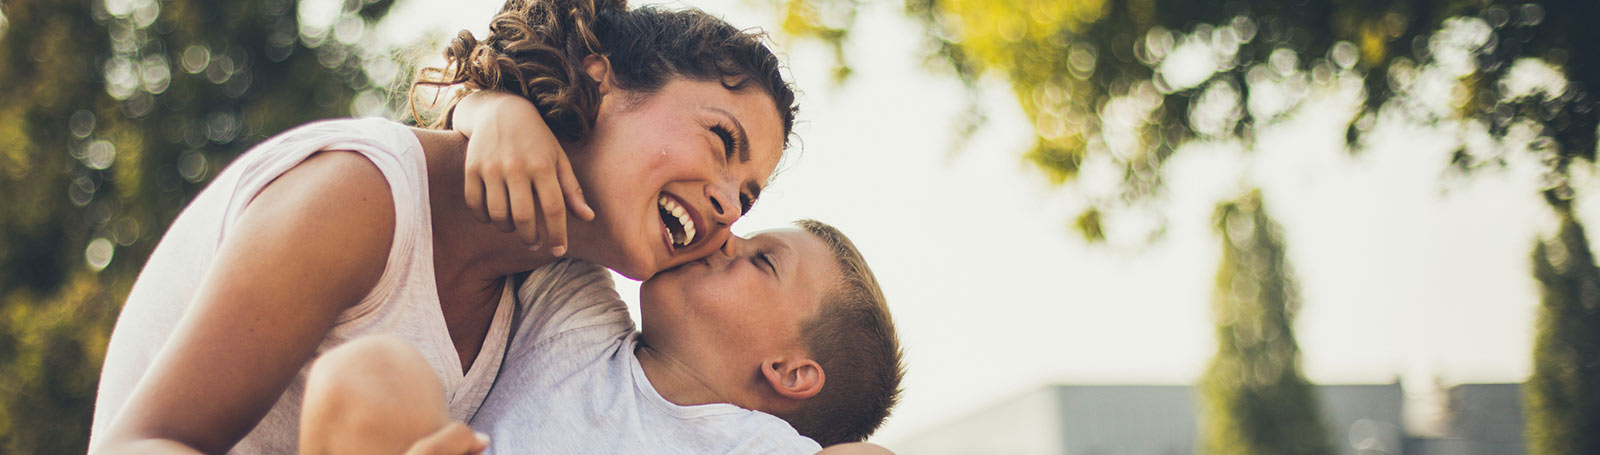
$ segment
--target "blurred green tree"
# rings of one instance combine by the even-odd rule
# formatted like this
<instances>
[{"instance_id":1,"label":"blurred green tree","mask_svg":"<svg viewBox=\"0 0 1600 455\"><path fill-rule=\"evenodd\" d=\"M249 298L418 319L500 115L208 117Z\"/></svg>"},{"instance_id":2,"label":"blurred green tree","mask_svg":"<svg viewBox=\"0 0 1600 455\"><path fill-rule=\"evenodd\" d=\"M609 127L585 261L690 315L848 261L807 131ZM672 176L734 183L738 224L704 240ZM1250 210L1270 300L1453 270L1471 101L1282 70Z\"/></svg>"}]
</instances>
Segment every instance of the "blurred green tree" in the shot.
<instances>
[{"instance_id":1,"label":"blurred green tree","mask_svg":"<svg viewBox=\"0 0 1600 455\"><path fill-rule=\"evenodd\" d=\"M1532 259L1535 276L1541 287L1541 301L1534 355L1534 372L1525 386L1529 454L1571 455L1600 453L1600 307L1600 273L1582 227L1568 208L1559 211L1560 229L1556 235L1537 244Z\"/></svg>"},{"instance_id":2,"label":"blurred green tree","mask_svg":"<svg viewBox=\"0 0 1600 455\"><path fill-rule=\"evenodd\" d=\"M1594 168L1600 83L1600 2L1589 0L1055 0L904 0L905 12L923 24L930 62L970 84L986 71L1008 80L1037 137L1028 158L1058 183L1077 183L1081 169L1112 169L1121 176L1113 189L1079 188L1090 200L1074 226L1090 242L1104 241L1108 222L1163 195L1162 169L1185 145L1198 141L1235 145L1249 161L1256 132L1288 117L1314 95L1350 93L1358 105L1343 122L1348 152L1361 152L1365 133L1380 124L1422 125L1454 132L1456 151L1444 166L1461 176L1506 166L1511 153L1528 153L1546 168L1538 192L1565 221L1558 246L1581 228L1571 215L1573 166ZM1600 372L1595 368L1568 369L1571 352L1554 346L1594 346L1600 323L1594 318L1554 323L1556 302L1585 302L1590 288L1551 284L1548 278L1582 271L1540 272L1546 303L1532 384L1565 384L1529 389L1529 438L1537 453L1600 453L1592 438L1600 432L1600 411L1573 414L1553 397L1591 404L1600 399ZM863 0L778 0L784 5L786 33L823 40L842 50ZM840 78L849 75L847 56L837 51ZM1157 239L1164 230L1159 224L1142 239ZM1581 357L1584 366L1600 363L1596 357ZM1575 452L1558 452L1556 447L1581 447ZM1556 247L1544 245L1535 260Z\"/></svg>"},{"instance_id":3,"label":"blurred green tree","mask_svg":"<svg viewBox=\"0 0 1600 455\"><path fill-rule=\"evenodd\" d=\"M1221 257L1212 298L1216 322L1217 351L1199 385L1202 404L1200 453L1215 455L1259 455L1264 454L1307 455L1331 453L1312 388L1302 376L1292 322L1300 304L1297 286L1287 259L1279 227L1263 208L1259 189L1218 206L1214 217L1215 228L1222 239Z\"/></svg>"},{"instance_id":4,"label":"blurred green tree","mask_svg":"<svg viewBox=\"0 0 1600 455\"><path fill-rule=\"evenodd\" d=\"M0 453L84 453L102 356L122 299L170 221L216 171L249 146L270 135L309 120L349 115L352 98L371 84L362 64L368 59L354 46L394 0L344 0L318 3L330 11L319 11L295 0L208 1L192 0L9 0L0 4L0 87L6 87L7 101L0 104L0 335Z\"/></svg>"},{"instance_id":5,"label":"blurred green tree","mask_svg":"<svg viewBox=\"0 0 1600 455\"><path fill-rule=\"evenodd\" d=\"M1029 159L1059 183L1071 182L1086 164L1104 164L1121 170L1121 183L1114 191L1096 195L1079 218L1079 231L1097 242L1110 215L1162 195L1161 167L1193 139L1242 142L1248 148L1255 130L1290 116L1311 95L1344 88L1358 92L1361 107L1345 120L1351 152L1359 152L1361 135L1381 120L1433 124L1472 133L1482 129L1497 141L1520 129L1538 137L1476 149L1463 142L1450 164L1463 171L1505 164L1504 153L1529 146L1550 164L1549 197L1571 198L1565 170L1576 159L1594 161L1598 98L1590 90L1600 84L1600 30L1591 24L1600 18L1600 3L1588 0L1351 0L1034 0L999 2L978 0L904 0L905 11L923 24L931 63L970 83L986 70L1008 80L1037 135ZM789 34L823 40L836 49L842 78L850 73L842 50L864 0L780 0L784 9L783 29ZM1555 73L1560 82L1530 88L1516 77L1545 72Z\"/></svg>"}]
</instances>

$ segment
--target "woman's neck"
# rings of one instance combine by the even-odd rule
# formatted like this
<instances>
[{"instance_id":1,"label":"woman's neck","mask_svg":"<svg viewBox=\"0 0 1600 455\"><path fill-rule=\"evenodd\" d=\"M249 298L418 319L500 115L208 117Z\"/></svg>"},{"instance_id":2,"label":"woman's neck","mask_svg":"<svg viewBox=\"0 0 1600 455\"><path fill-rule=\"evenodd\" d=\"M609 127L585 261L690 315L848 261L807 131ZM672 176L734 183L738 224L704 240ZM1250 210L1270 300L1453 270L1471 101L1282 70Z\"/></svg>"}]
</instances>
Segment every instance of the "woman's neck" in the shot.
<instances>
[{"instance_id":1,"label":"woman's neck","mask_svg":"<svg viewBox=\"0 0 1600 455\"><path fill-rule=\"evenodd\" d=\"M530 251L515 234L502 232L493 225L477 221L464 202L464 162L466 138L455 131L426 130L416 129L416 133L423 146L427 161L428 184L436 270L442 285L498 281L500 277L533 269L556 260L547 250Z\"/></svg>"},{"instance_id":2,"label":"woman's neck","mask_svg":"<svg viewBox=\"0 0 1600 455\"><path fill-rule=\"evenodd\" d=\"M464 161L467 139L457 131L413 129L423 148L426 159L432 234L434 279L446 323L464 369L472 363L494 317L507 276L534 269L559 259L551 254L547 245L532 251L515 232L502 232L492 224L478 221L465 203L464 189L465 181ZM570 245L567 257L584 250L577 245ZM582 232L584 228L569 224L569 234Z\"/></svg>"}]
</instances>

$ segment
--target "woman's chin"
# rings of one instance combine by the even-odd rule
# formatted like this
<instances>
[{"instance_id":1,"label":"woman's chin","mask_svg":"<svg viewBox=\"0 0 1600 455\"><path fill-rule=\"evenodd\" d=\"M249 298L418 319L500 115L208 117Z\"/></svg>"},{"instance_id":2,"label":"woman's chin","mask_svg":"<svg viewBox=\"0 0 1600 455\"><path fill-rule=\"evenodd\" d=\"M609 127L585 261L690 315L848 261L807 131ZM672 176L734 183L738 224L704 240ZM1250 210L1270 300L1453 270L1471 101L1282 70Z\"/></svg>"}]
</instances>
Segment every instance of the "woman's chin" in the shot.
<instances>
[{"instance_id":1,"label":"woman's chin","mask_svg":"<svg viewBox=\"0 0 1600 455\"><path fill-rule=\"evenodd\" d=\"M650 259L637 259L628 261L624 264L618 264L611 267L613 271L630 279L638 281L645 281L658 272L663 268L656 260Z\"/></svg>"}]
</instances>

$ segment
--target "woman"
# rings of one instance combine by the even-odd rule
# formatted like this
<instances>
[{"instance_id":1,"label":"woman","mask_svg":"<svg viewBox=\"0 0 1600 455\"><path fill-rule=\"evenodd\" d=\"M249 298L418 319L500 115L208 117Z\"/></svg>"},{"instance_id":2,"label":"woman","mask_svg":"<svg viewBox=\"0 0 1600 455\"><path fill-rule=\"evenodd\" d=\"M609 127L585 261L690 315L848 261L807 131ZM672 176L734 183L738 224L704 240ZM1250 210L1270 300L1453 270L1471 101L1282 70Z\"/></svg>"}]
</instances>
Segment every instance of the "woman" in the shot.
<instances>
[{"instance_id":1,"label":"woman","mask_svg":"<svg viewBox=\"0 0 1600 455\"><path fill-rule=\"evenodd\" d=\"M598 263L637 279L710 253L728 236L728 228L754 201L779 160L793 121L793 93L778 72L777 59L756 38L722 22L646 10L627 11L619 0L512 0L495 19L485 42L464 33L451 44L441 79L419 83L518 93L533 103L571 158L571 167L595 213L593 221L573 220L564 237L568 244L530 250L517 235L476 221L466 204L466 139L460 133L406 128L380 120L321 122L285 133L241 156L177 218L130 293L107 351L90 452L279 453L294 451L306 366L319 353L360 335L390 332L421 349L446 387L452 417L462 420L474 412L498 371L512 309L507 276L548 264L562 254ZM505 193L509 207L525 207L528 196L514 187ZM549 189L541 186L538 205L552 209ZM484 185L490 207L498 188Z\"/></svg>"}]
</instances>

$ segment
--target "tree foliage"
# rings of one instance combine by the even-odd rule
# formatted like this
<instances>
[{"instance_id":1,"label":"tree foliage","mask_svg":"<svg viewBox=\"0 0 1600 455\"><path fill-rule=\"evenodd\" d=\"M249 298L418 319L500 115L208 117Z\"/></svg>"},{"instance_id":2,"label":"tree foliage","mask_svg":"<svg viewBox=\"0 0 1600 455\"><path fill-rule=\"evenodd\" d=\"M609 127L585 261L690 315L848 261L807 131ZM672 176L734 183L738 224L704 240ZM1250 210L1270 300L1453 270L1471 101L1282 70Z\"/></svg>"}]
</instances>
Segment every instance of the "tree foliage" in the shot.
<instances>
[{"instance_id":1,"label":"tree foliage","mask_svg":"<svg viewBox=\"0 0 1600 455\"><path fill-rule=\"evenodd\" d=\"M1298 289L1287 261L1280 230L1262 207L1260 191L1254 191L1236 200L1218 205L1214 224L1222 239L1222 254L1212 299L1216 320L1217 350L1199 386L1202 396L1201 453L1212 455L1257 455L1266 454L1303 455L1330 453L1312 389L1300 372L1299 351L1292 324L1299 305Z\"/></svg>"},{"instance_id":2,"label":"tree foliage","mask_svg":"<svg viewBox=\"0 0 1600 455\"><path fill-rule=\"evenodd\" d=\"M1360 151L1362 134L1379 121L1410 121L1459 128L1468 138L1481 131L1492 139L1487 147L1470 147L1465 140L1449 165L1463 171L1502 165L1508 151L1530 148L1549 164L1548 197L1571 198L1566 169L1576 159L1594 159L1600 62L1600 3L1589 0L1035 0L999 2L980 0L905 0L905 11L925 26L929 56L968 82L988 71L1009 81L1037 136L1029 158L1058 182L1071 182L1085 166L1102 165L1121 171L1120 185L1093 198L1077 225L1090 240L1100 240L1102 219L1163 194L1162 166L1195 139L1252 142L1254 131L1288 117L1315 92L1352 87L1360 94L1362 107L1346 121L1350 151ZM785 31L833 42L847 39L861 0L785 0ZM1557 81L1529 88L1525 75L1551 73Z\"/></svg>"},{"instance_id":3,"label":"tree foliage","mask_svg":"<svg viewBox=\"0 0 1600 455\"><path fill-rule=\"evenodd\" d=\"M1347 150L1357 154L1367 147L1365 134L1379 124L1418 125L1451 132L1456 150L1442 166L1461 175L1505 166L1511 153L1530 153L1545 169L1537 191L1563 221L1559 237L1539 246L1533 257L1544 300L1527 405L1532 453L1600 453L1600 383L1594 371L1600 360L1593 304L1597 292L1589 253L1573 211L1572 168L1594 166L1600 95L1600 1L1583 0L903 0L906 13L923 24L930 61L970 83L986 73L1008 80L1037 137L1027 158L1059 183L1080 183L1080 170L1107 169L1120 176L1109 190L1079 188L1091 200L1074 225L1089 241L1103 241L1110 220L1163 194L1162 167L1194 141L1235 144L1250 159L1256 132L1290 117L1317 94L1351 92L1360 101L1344 123ZM819 38L842 50L863 0L781 0L788 12L784 29L790 34ZM1552 257L1587 261L1559 265Z\"/></svg>"},{"instance_id":4,"label":"tree foliage","mask_svg":"<svg viewBox=\"0 0 1600 455\"><path fill-rule=\"evenodd\" d=\"M265 137L308 120L349 115L352 97L370 85L355 44L372 22L385 14L393 0L346 0L317 23L302 22L297 0L206 1L181 0L10 0L0 5L0 82L9 95L0 106L0 453L81 453L85 450L101 359L121 302L148 255L178 212L231 158Z\"/></svg>"},{"instance_id":5,"label":"tree foliage","mask_svg":"<svg viewBox=\"0 0 1600 455\"><path fill-rule=\"evenodd\" d=\"M1533 358L1534 370L1525 387L1529 453L1552 455L1600 454L1600 273L1582 227L1569 211L1560 211L1560 229L1553 237L1538 243L1532 255L1534 274L1541 288L1541 304Z\"/></svg>"}]
</instances>

